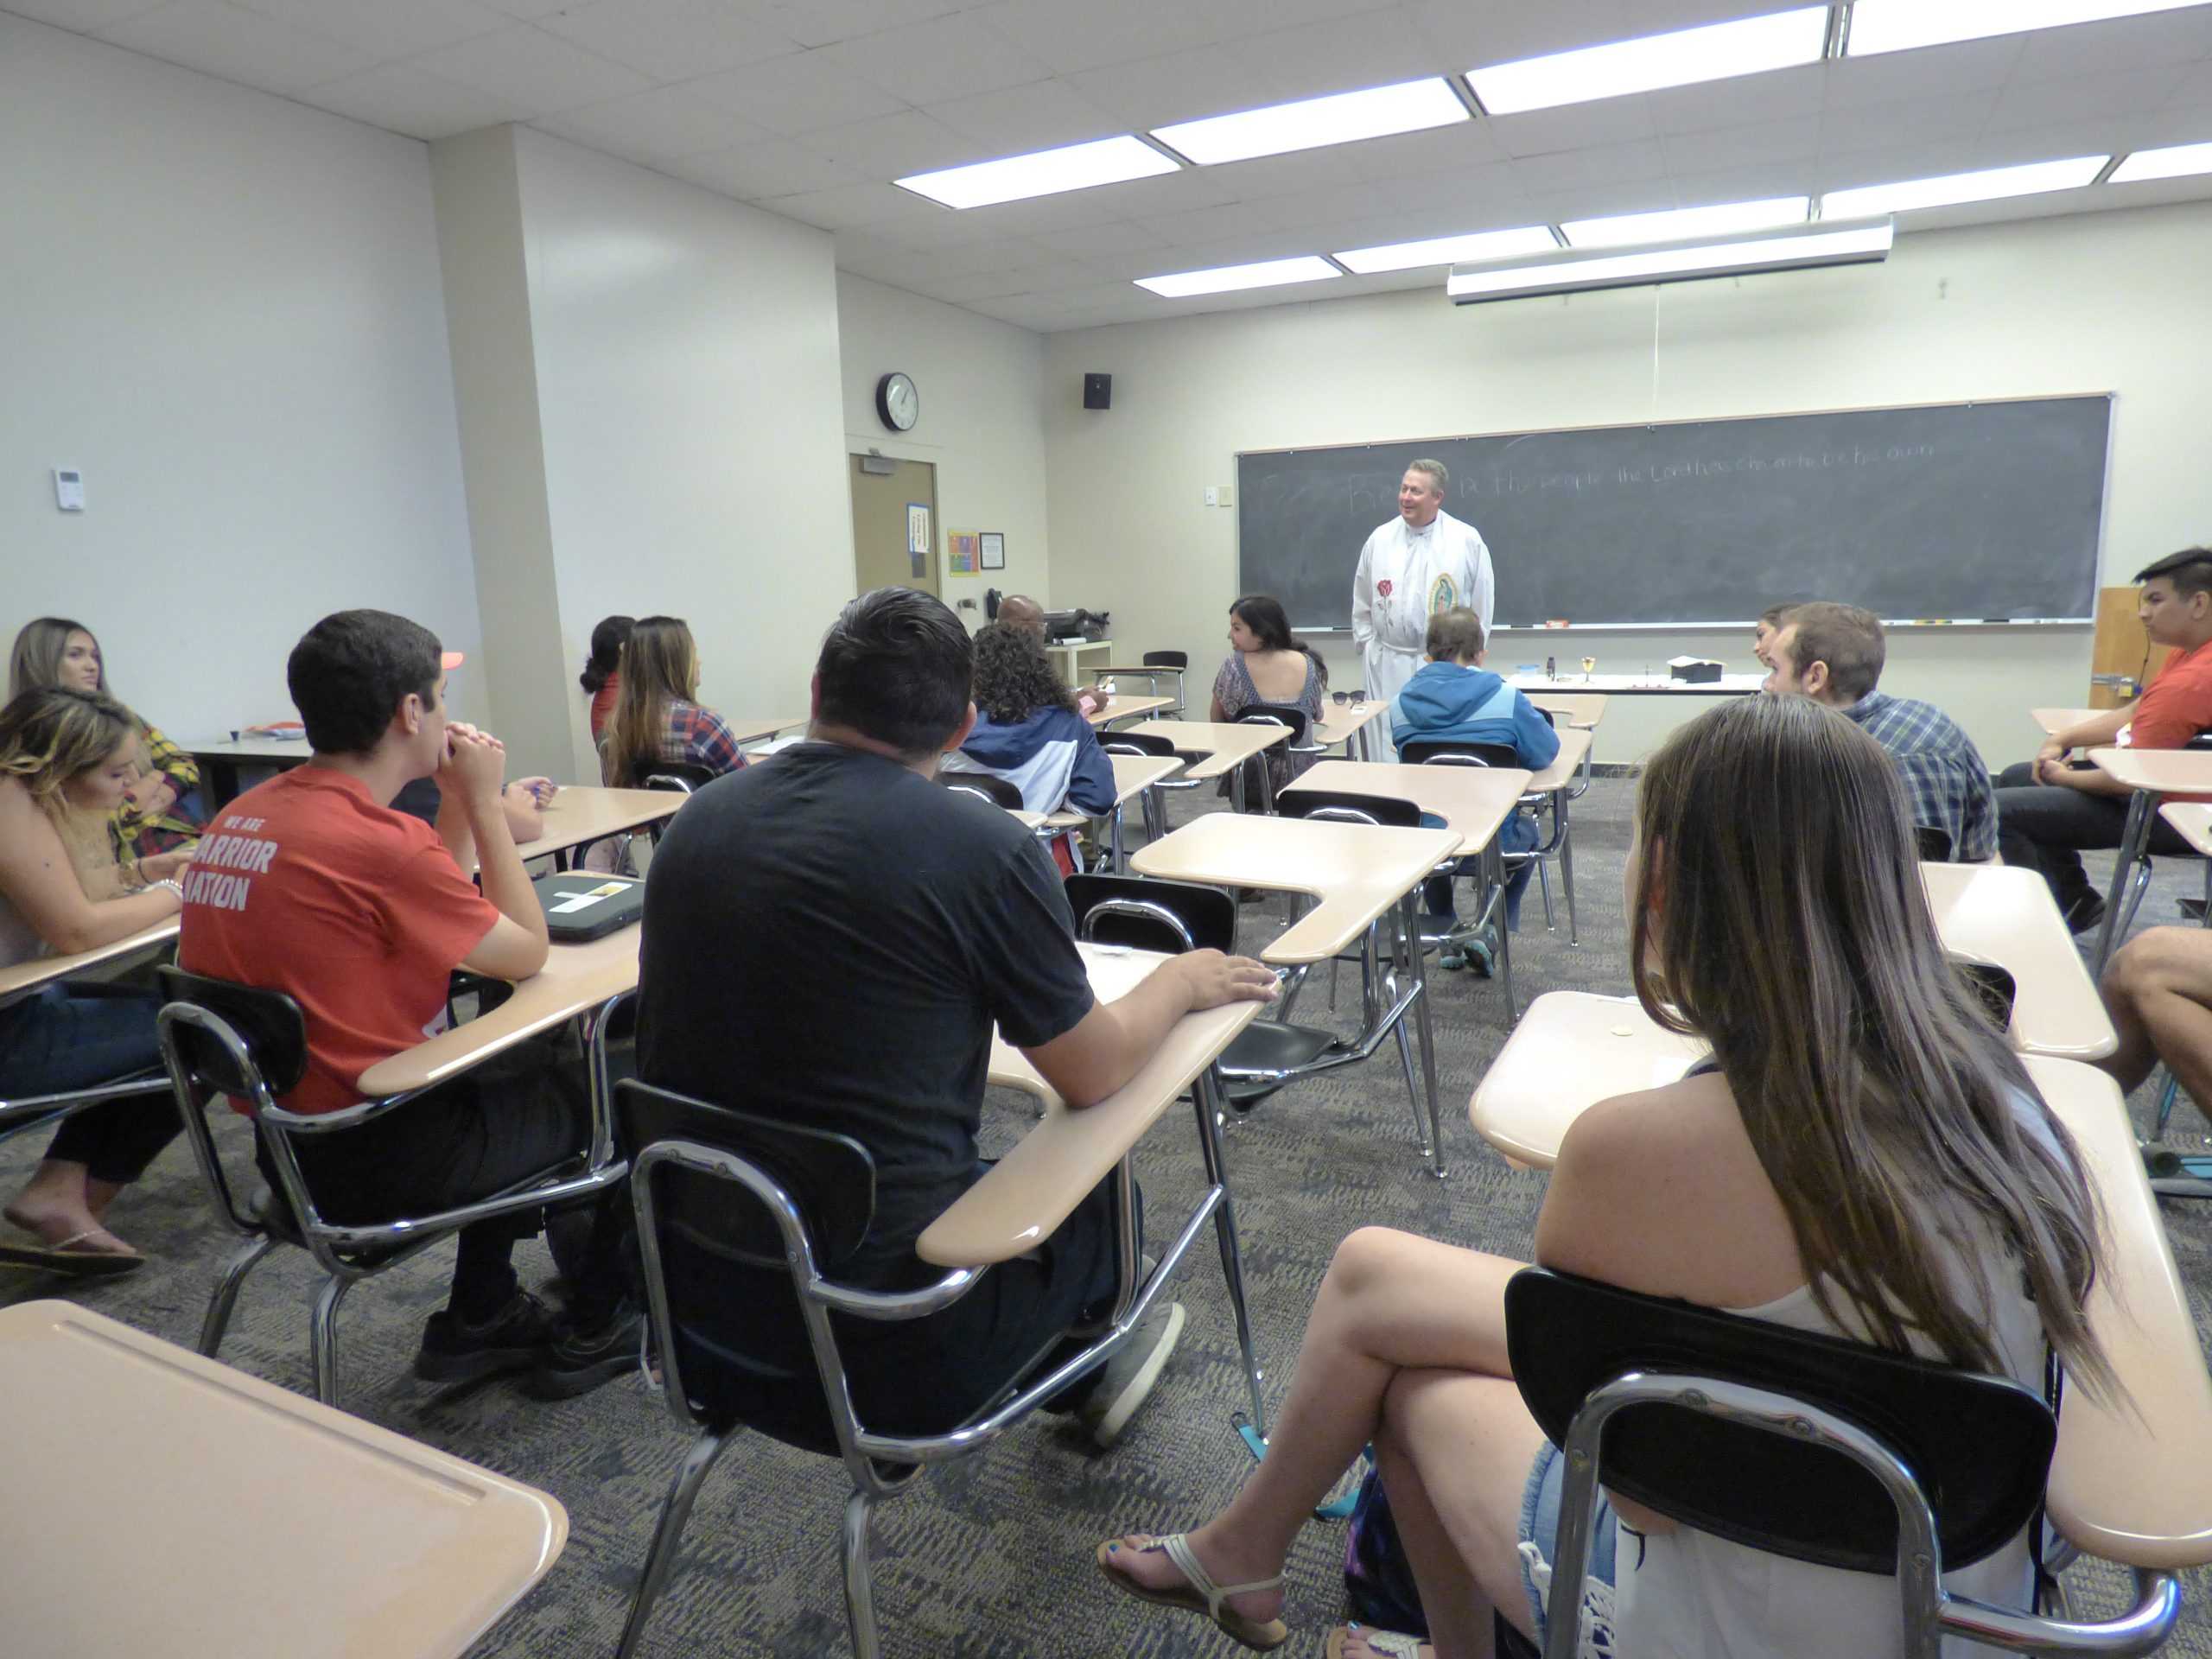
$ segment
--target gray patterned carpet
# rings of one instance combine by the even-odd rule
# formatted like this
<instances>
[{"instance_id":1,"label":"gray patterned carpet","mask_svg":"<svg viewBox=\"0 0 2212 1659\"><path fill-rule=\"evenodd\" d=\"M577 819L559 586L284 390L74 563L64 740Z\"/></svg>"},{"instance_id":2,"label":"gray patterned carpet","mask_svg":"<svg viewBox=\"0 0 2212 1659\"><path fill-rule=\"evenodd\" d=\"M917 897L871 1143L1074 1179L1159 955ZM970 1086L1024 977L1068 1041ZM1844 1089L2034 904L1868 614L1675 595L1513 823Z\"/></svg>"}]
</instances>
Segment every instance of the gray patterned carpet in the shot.
<instances>
[{"instance_id":1,"label":"gray patterned carpet","mask_svg":"<svg viewBox=\"0 0 2212 1659\"><path fill-rule=\"evenodd\" d=\"M1228 1654L1235 1649L1197 1619L1142 1608L1102 1586L1089 1557L1095 1540L1123 1530L1193 1521L1224 1497L1249 1465L1228 1421L1241 1398L1232 1325L1211 1252L1193 1252L1180 1294L1192 1317L1174 1367L1117 1451L1096 1457L1055 1420L1037 1419L879 1514L876 1594L888 1656L1027 1659ZM1241 1216L1252 1313L1275 1398L1332 1247L1355 1224L1386 1224L1503 1253L1526 1255L1543 1179L1510 1171L1471 1135L1463 1103L1507 1032L1498 991L1466 976L1440 976L1436 1007L1450 1180L1440 1185L1419 1174L1407 1101L1391 1052L1281 1093L1231 1132L1227 1150ZM341 1395L349 1410L550 1491L569 1509L573 1535L550 1577L484 1640L479 1655L611 1655L660 1500L686 1439L633 1378L561 1406L531 1402L503 1382L442 1398L408 1374L422 1319L441 1301L449 1257L441 1250L354 1291L341 1319ZM846 1652L836 1548L844 1480L839 1466L755 1439L733 1448L706 1488L644 1650L649 1655L809 1656ZM170 1339L190 1343L229 1237L210 1221L188 1155L180 1145L116 1209L115 1225L156 1258L139 1274L102 1288L72 1289L0 1268L0 1300L62 1293ZM1630 784L1602 778L1575 810L1581 947L1546 932L1532 892L1517 953L1522 999L1553 988L1626 991L1620 882ZM223 1357L257 1376L308 1391L306 1309L312 1276L298 1253L285 1253L250 1281ZM1341 1612L1341 1524L1313 1524L1290 1563L1292 1655L1319 1653L1319 1632ZM1194 1134L1187 1116L1170 1116L1139 1151L1140 1173L1155 1218L1187 1207L1199 1185ZM2212 1206L2168 1204L2168 1224L2204 1332L2212 1333ZM2212 1659L2212 1574L2193 1574L2183 1630L2167 1652ZM2145 921L2168 919L2196 875L2167 868L2145 907ZM13 1190L39 1150L21 1136L0 1148L0 1185ZM2125 1580L2086 1565L2075 1573L2090 1605L2109 1605ZM1244 912L1248 945L1282 925L1281 903ZM2205 1127L2184 1103L2177 1126L2194 1140ZM542 1247L531 1247L525 1273L551 1276ZM995 1134L1018 1134L1018 1116L998 1111ZM1325 1007L1323 986L1300 1008L1310 1018Z\"/></svg>"}]
</instances>

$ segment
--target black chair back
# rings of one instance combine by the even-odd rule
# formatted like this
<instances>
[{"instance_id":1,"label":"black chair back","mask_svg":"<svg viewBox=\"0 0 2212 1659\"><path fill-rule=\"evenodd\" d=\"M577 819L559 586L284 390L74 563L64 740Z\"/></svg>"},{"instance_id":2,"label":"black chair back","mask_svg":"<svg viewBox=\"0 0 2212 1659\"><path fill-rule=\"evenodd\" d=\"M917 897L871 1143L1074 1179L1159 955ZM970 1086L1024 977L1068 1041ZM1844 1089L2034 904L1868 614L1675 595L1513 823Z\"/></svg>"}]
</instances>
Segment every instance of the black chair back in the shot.
<instances>
[{"instance_id":1,"label":"black chair back","mask_svg":"<svg viewBox=\"0 0 2212 1659\"><path fill-rule=\"evenodd\" d=\"M1232 716L1232 723L1257 723L1286 725L1291 728L1291 735L1287 741L1290 745L1301 746L1307 742L1310 721L1305 711L1296 706L1256 703L1241 709Z\"/></svg>"},{"instance_id":2,"label":"black chair back","mask_svg":"<svg viewBox=\"0 0 2212 1659\"><path fill-rule=\"evenodd\" d=\"M1151 758L1173 757L1178 752L1172 739L1163 735L1122 730L1100 733L1098 741L1104 753L1138 755Z\"/></svg>"},{"instance_id":3,"label":"black chair back","mask_svg":"<svg viewBox=\"0 0 2212 1659\"><path fill-rule=\"evenodd\" d=\"M1914 828L1919 861L1925 862L1948 862L1951 861L1953 851L1953 839L1947 830L1938 826L1918 825Z\"/></svg>"},{"instance_id":4,"label":"black chair back","mask_svg":"<svg viewBox=\"0 0 2212 1659\"><path fill-rule=\"evenodd\" d=\"M2212 729L2197 733L2182 746L2183 749L2192 751L2202 751L2212 750Z\"/></svg>"},{"instance_id":5,"label":"black chair back","mask_svg":"<svg viewBox=\"0 0 2212 1659\"><path fill-rule=\"evenodd\" d=\"M1229 893L1217 888L1184 882L1101 874L1070 875L1064 885L1079 939L1173 954L1192 948L1232 950L1237 908ZM1139 911L1138 906L1168 912L1188 935L1187 942L1165 918Z\"/></svg>"},{"instance_id":6,"label":"black chair back","mask_svg":"<svg viewBox=\"0 0 2212 1659\"><path fill-rule=\"evenodd\" d=\"M1278 811L1281 817L1303 818L1326 813L1357 812L1385 827L1420 828L1421 809L1416 803L1401 798L1352 792L1312 789L1299 785L1286 789L1277 798Z\"/></svg>"},{"instance_id":7,"label":"black chair back","mask_svg":"<svg viewBox=\"0 0 2212 1659\"><path fill-rule=\"evenodd\" d=\"M835 1457L839 1450L817 1372L814 1351L786 1261L784 1236L772 1210L747 1185L712 1173L665 1163L652 1171L656 1236L652 1242L677 1351L675 1369L696 1416L713 1426L750 1425L777 1439ZM875 1171L870 1154L850 1136L772 1121L626 1078L615 1087L619 1142L632 1162L656 1142L686 1141L732 1155L762 1173L790 1198L802 1222L822 1277L834 1281L865 1239L874 1214Z\"/></svg>"},{"instance_id":8,"label":"black chair back","mask_svg":"<svg viewBox=\"0 0 2212 1659\"><path fill-rule=\"evenodd\" d=\"M944 771L938 773L938 783L948 788L976 795L998 807L1017 810L1023 809L1023 799L1019 786L1006 779L987 772L963 771Z\"/></svg>"},{"instance_id":9,"label":"black chair back","mask_svg":"<svg viewBox=\"0 0 2212 1659\"><path fill-rule=\"evenodd\" d=\"M1591 1391L1627 1373L1694 1375L1777 1392L1853 1422L1886 1443L1909 1465L1934 1511L1946 1571L1984 1559L2018 1536L2039 1509L2056 1434L2056 1418L2039 1395L2014 1382L1830 1337L1637 1294L1572 1275L1532 1268L1515 1274L1505 1293L1509 1349L1514 1377L1539 1426L1558 1445ZM1684 1524L1759 1550L1832 1567L1893 1575L1898 1532L1896 1505L1870 1472L1842 1454L1817 1445L1667 1404L1627 1406L1607 1427L1599 1459L1603 1485Z\"/></svg>"},{"instance_id":10,"label":"black chair back","mask_svg":"<svg viewBox=\"0 0 2212 1659\"><path fill-rule=\"evenodd\" d=\"M656 760L639 760L632 764L632 775L639 780L641 787L690 793L710 782L717 775L710 767L695 763L663 761Z\"/></svg>"},{"instance_id":11,"label":"black chair back","mask_svg":"<svg viewBox=\"0 0 2212 1659\"><path fill-rule=\"evenodd\" d=\"M1492 768L1522 768L1522 764L1516 750L1510 745L1415 740L1400 745L1400 758L1405 764L1427 764L1440 757L1457 757L1445 764L1472 763Z\"/></svg>"},{"instance_id":12,"label":"black chair back","mask_svg":"<svg viewBox=\"0 0 2212 1659\"><path fill-rule=\"evenodd\" d=\"M1185 652L1164 650L1144 652L1141 658L1141 665L1148 667L1156 666L1187 670L1189 658Z\"/></svg>"},{"instance_id":13,"label":"black chair back","mask_svg":"<svg viewBox=\"0 0 2212 1659\"><path fill-rule=\"evenodd\" d=\"M193 1004L222 1019L239 1036L272 1096L280 1098L296 1088L306 1071L307 1042L303 1017L298 1004L285 994L194 974L172 965L162 965L156 971L166 1001ZM250 1080L240 1071L229 1051L207 1031L190 1024L179 1024L172 1027L177 1051L192 1082L225 1094L250 1100L253 1092Z\"/></svg>"}]
</instances>

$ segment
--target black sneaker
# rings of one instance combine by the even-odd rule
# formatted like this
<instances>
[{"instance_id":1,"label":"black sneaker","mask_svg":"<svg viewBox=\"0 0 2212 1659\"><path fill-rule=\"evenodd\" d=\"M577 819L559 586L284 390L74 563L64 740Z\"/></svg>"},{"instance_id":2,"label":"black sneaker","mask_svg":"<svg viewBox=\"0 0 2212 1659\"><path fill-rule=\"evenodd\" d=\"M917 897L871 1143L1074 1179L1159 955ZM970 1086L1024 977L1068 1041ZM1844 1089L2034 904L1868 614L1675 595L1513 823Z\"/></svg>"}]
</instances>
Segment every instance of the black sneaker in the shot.
<instances>
[{"instance_id":1,"label":"black sneaker","mask_svg":"<svg viewBox=\"0 0 2212 1659\"><path fill-rule=\"evenodd\" d=\"M566 1399L588 1392L639 1366L644 1332L644 1318L631 1303L625 1300L612 1316L596 1326L587 1328L567 1327L539 1357L531 1380L530 1391L541 1399Z\"/></svg>"},{"instance_id":2,"label":"black sneaker","mask_svg":"<svg viewBox=\"0 0 2212 1659\"><path fill-rule=\"evenodd\" d=\"M2064 909L2064 919L2070 933L2077 936L2098 928L2103 919L2107 907L2103 898L2092 888L2085 888Z\"/></svg>"},{"instance_id":3,"label":"black sneaker","mask_svg":"<svg viewBox=\"0 0 2212 1659\"><path fill-rule=\"evenodd\" d=\"M413 1368L417 1378L439 1382L463 1382L533 1365L545 1354L559 1332L555 1313L527 1290L518 1289L506 1305L491 1319L474 1325L463 1320L449 1307L429 1316Z\"/></svg>"},{"instance_id":4,"label":"black sneaker","mask_svg":"<svg viewBox=\"0 0 2212 1659\"><path fill-rule=\"evenodd\" d=\"M1156 1305L1103 1367L1079 1408L1079 1415L1090 1432L1093 1443L1101 1449L1111 1448L1152 1391L1179 1339L1187 1316L1180 1302Z\"/></svg>"}]
</instances>

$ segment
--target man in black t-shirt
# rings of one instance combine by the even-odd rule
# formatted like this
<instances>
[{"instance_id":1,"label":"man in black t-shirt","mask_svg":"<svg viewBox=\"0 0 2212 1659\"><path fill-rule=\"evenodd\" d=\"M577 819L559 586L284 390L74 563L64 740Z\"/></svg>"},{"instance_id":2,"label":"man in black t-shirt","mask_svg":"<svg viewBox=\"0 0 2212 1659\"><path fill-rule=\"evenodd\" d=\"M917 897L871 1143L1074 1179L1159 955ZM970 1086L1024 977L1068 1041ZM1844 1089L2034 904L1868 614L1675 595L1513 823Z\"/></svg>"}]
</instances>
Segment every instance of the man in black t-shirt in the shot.
<instances>
[{"instance_id":1,"label":"man in black t-shirt","mask_svg":"<svg viewBox=\"0 0 2212 1659\"><path fill-rule=\"evenodd\" d=\"M1093 1104L1127 1083L1186 1012L1275 995L1274 976L1254 960L1198 950L1173 959L1113 1004L1093 1000L1057 872L1034 836L1009 814L934 782L938 760L960 746L972 725L970 641L959 620L933 596L881 588L850 603L824 639L815 676L810 741L702 788L672 822L656 853L645 906L639 1028L639 1074L655 1084L856 1138L876 1160L878 1207L867 1242L838 1276L879 1289L913 1288L937 1276L912 1249L919 1233L983 1173L976 1139L994 1023L1073 1109ZM849 1328L844 1343L862 1418L893 1430L943 1430L982 1406L1114 1294L1115 1254L1109 1191L1103 1185L1033 1253L995 1268L964 1298L929 1319ZM1181 1331L1183 1309L1166 1304L1132 1335L1077 1402L1099 1445L1110 1445L1152 1386Z\"/></svg>"}]
</instances>

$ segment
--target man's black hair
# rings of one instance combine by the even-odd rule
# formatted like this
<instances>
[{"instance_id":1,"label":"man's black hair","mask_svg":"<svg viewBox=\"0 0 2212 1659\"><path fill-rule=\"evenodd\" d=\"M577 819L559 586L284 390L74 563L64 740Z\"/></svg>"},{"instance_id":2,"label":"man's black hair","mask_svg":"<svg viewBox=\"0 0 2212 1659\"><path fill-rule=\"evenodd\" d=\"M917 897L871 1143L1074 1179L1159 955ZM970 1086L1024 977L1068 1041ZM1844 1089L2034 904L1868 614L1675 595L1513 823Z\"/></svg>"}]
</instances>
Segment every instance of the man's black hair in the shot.
<instances>
[{"instance_id":1,"label":"man's black hair","mask_svg":"<svg viewBox=\"0 0 2212 1659\"><path fill-rule=\"evenodd\" d=\"M2183 599L2198 593L2212 593L2212 546L2188 548L2161 558L2136 574L2133 581L2139 585L2154 578L2168 577L2177 594Z\"/></svg>"},{"instance_id":2,"label":"man's black hair","mask_svg":"<svg viewBox=\"0 0 2212 1659\"><path fill-rule=\"evenodd\" d=\"M321 753L364 753L376 747L406 696L415 694L430 707L442 671L442 645L437 637L418 624L392 613L363 608L332 613L317 623L298 641L287 663L289 692L301 715L311 749Z\"/></svg>"},{"instance_id":3,"label":"man's black hair","mask_svg":"<svg viewBox=\"0 0 2212 1659\"><path fill-rule=\"evenodd\" d=\"M887 587L863 594L847 605L823 639L817 666L820 687L820 720L849 728L911 758L936 753L957 730L968 715L973 669L973 645L957 615L937 597L911 589Z\"/></svg>"}]
</instances>

